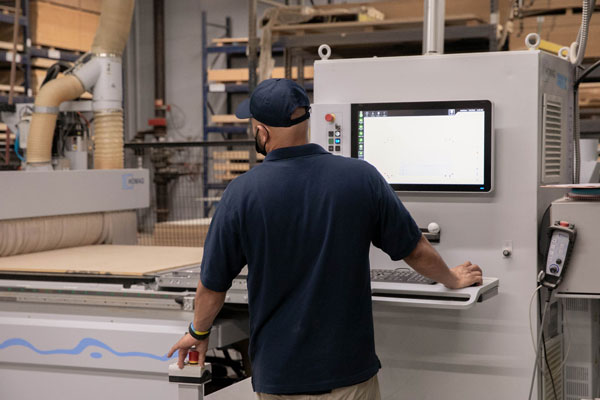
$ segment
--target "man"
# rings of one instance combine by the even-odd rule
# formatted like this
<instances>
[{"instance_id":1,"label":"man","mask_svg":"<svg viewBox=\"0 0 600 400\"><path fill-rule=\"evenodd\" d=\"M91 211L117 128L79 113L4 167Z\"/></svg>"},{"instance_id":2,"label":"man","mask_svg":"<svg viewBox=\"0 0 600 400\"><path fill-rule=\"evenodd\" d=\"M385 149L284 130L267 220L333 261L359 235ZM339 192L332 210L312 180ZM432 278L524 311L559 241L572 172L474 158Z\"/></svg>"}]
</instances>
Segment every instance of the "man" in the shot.
<instances>
[{"instance_id":1,"label":"man","mask_svg":"<svg viewBox=\"0 0 600 400\"><path fill-rule=\"evenodd\" d=\"M178 349L181 368L190 347L195 345L200 353L200 364L204 361L210 327L224 302L225 294L240 271L247 263L250 324L250 354L253 370L253 387L260 400L295 398L299 395L321 396L326 399L380 399L376 375L381 365L375 353L370 285L369 250L371 243L385 251L394 260L404 260L418 272L453 289L482 283L482 269L468 262L450 270L425 238L394 192L375 168L363 161L331 155L317 144L308 144L309 100L304 90L291 80L270 79L259 84L249 99L241 104L236 113L239 118L251 118L257 151L267 155L263 163L231 182L224 193L213 218L205 243L200 282L196 294L194 319L187 334L170 350L169 357Z\"/></svg>"}]
</instances>

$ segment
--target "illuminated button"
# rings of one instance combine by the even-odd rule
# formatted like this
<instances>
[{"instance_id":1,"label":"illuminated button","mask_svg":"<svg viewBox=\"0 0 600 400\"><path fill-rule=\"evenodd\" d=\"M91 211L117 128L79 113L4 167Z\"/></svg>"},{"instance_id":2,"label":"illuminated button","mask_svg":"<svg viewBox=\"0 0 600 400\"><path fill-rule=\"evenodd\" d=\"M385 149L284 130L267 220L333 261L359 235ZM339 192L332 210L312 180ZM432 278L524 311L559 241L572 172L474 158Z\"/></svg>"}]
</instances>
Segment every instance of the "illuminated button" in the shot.
<instances>
[{"instance_id":1,"label":"illuminated button","mask_svg":"<svg viewBox=\"0 0 600 400\"><path fill-rule=\"evenodd\" d=\"M335 135L336 137L340 137L341 136L341 132L339 131L335 131Z\"/></svg>"},{"instance_id":2,"label":"illuminated button","mask_svg":"<svg viewBox=\"0 0 600 400\"><path fill-rule=\"evenodd\" d=\"M335 140L335 144L340 144L341 143L341 139L340 138L336 138Z\"/></svg>"},{"instance_id":3,"label":"illuminated button","mask_svg":"<svg viewBox=\"0 0 600 400\"><path fill-rule=\"evenodd\" d=\"M334 122L335 120L335 114L331 113L329 113L325 115L325 120L328 122Z\"/></svg>"},{"instance_id":4,"label":"illuminated button","mask_svg":"<svg viewBox=\"0 0 600 400\"><path fill-rule=\"evenodd\" d=\"M559 225L562 227L569 227L569 223L566 221L560 221Z\"/></svg>"}]
</instances>

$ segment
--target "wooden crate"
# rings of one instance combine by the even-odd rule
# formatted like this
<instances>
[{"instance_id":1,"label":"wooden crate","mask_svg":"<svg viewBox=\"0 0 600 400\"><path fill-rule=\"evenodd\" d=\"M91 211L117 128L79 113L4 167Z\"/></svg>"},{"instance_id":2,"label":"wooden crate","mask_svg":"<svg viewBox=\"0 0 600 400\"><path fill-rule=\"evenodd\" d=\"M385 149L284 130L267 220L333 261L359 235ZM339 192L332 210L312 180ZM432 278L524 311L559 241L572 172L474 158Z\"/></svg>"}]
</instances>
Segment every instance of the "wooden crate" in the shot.
<instances>
[{"instance_id":1,"label":"wooden crate","mask_svg":"<svg viewBox=\"0 0 600 400\"><path fill-rule=\"evenodd\" d=\"M249 158L250 154L248 150L235 150L231 151L217 151L213 152L213 161L214 159L213 167L215 179L226 181L232 180L250 169L250 165ZM256 158L257 162L262 162L264 160L264 156L260 154L256 154Z\"/></svg>"},{"instance_id":2,"label":"wooden crate","mask_svg":"<svg viewBox=\"0 0 600 400\"><path fill-rule=\"evenodd\" d=\"M31 36L33 45L46 46L61 49L83 51L89 51L91 47L96 30L98 26L99 18L98 14L40 1L31 1L30 8Z\"/></svg>"},{"instance_id":3,"label":"wooden crate","mask_svg":"<svg viewBox=\"0 0 600 400\"><path fill-rule=\"evenodd\" d=\"M566 14L564 15L549 15L523 18L521 27L520 21L516 21L513 33L510 38L509 46L510 50L522 50L527 49L525 42L525 37L530 33L539 33L542 39L567 47L576 40L581 22L581 14ZM587 45L585 56L587 58L600 58L600 41L595 39L600 38L600 20L592 18L590 25L589 38Z\"/></svg>"},{"instance_id":4,"label":"wooden crate","mask_svg":"<svg viewBox=\"0 0 600 400\"><path fill-rule=\"evenodd\" d=\"M246 82L249 78L249 72L247 68L232 68L230 69L210 69L207 71L208 81L215 82ZM285 71L283 67L275 67L273 70L272 78L285 78ZM314 66L304 66L304 79L313 79L314 75ZM292 79L297 79L297 67L292 67Z\"/></svg>"},{"instance_id":5,"label":"wooden crate","mask_svg":"<svg viewBox=\"0 0 600 400\"><path fill-rule=\"evenodd\" d=\"M593 82L595 83L582 83L579 88L579 103L580 107L585 108L600 108L600 83Z\"/></svg>"}]
</instances>

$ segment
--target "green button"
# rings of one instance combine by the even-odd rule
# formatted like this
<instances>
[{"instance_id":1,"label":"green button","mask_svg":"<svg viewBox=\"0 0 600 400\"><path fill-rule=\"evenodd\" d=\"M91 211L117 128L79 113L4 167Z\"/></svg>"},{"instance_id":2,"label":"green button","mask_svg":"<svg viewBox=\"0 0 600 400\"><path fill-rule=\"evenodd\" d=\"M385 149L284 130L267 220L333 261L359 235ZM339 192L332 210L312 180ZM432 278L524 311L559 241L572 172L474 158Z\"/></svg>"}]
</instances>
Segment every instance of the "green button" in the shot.
<instances>
[{"instance_id":1,"label":"green button","mask_svg":"<svg viewBox=\"0 0 600 400\"><path fill-rule=\"evenodd\" d=\"M334 143L334 139L329 139L329 144L333 144Z\"/></svg>"}]
</instances>

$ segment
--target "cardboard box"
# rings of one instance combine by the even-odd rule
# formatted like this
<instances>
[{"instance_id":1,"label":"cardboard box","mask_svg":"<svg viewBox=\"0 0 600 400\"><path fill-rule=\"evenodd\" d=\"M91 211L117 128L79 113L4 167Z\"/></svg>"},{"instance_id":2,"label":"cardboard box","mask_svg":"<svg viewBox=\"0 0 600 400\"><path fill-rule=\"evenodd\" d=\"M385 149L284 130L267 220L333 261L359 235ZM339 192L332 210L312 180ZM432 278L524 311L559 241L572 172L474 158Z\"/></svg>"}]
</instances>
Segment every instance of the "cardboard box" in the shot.
<instances>
[{"instance_id":1,"label":"cardboard box","mask_svg":"<svg viewBox=\"0 0 600 400\"><path fill-rule=\"evenodd\" d=\"M78 10L72 8L44 2L36 1L31 1L30 8L31 36L33 45L38 45L51 47L61 49L83 51L89 51L99 22L99 15L94 13Z\"/></svg>"}]
</instances>

